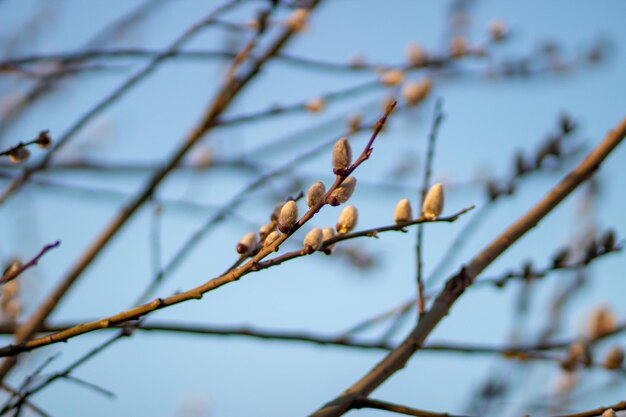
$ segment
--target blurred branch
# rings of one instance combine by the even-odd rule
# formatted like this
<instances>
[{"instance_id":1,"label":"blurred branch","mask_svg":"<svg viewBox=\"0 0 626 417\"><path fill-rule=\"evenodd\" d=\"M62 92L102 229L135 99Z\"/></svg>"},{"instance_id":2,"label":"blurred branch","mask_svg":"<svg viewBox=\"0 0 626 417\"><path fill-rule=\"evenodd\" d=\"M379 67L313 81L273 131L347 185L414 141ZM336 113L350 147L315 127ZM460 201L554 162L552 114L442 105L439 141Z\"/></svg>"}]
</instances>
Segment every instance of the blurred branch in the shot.
<instances>
[{"instance_id":1,"label":"blurred branch","mask_svg":"<svg viewBox=\"0 0 626 417\"><path fill-rule=\"evenodd\" d=\"M201 299L204 294L236 280L253 271L255 265L271 253L294 233L313 217L327 202L336 190L353 171L369 158L373 150L372 146L396 103L394 102L389 105L384 114L376 124L369 140L359 157L348 167L336 176L336 180L326 193L323 200L308 210L290 229L288 233L284 233L272 243L263 248L246 263L240 267L216 278L212 279L197 287L165 298L158 298L149 303L136 307L103 319L80 325L70 329L29 341L19 336L27 329L29 337L35 334L46 316L53 308L55 304L50 305L44 317L33 315L26 324L18 329L18 334L16 338L20 342L0 348L0 356L10 356L14 363L16 354L51 344L67 340L74 337L100 329L108 328L130 320L138 319L150 313L185 301ZM31 323L37 318L36 325ZM8 358L4 363L10 363Z\"/></svg>"},{"instance_id":2,"label":"blurred branch","mask_svg":"<svg viewBox=\"0 0 626 417\"><path fill-rule=\"evenodd\" d=\"M447 413L441 413L412 408L405 406L377 400L365 398L361 398L356 400L354 408L356 409L369 408L388 411L399 414L412 416L425 417L468 417L460 415Z\"/></svg>"},{"instance_id":3,"label":"blurred branch","mask_svg":"<svg viewBox=\"0 0 626 417\"><path fill-rule=\"evenodd\" d=\"M8 269L0 279L0 285L5 284L20 276L24 271L36 265L41 258L49 251L61 245L60 241L55 242L44 246L38 254L25 264L22 265L18 268L12 268Z\"/></svg>"},{"instance_id":4,"label":"blurred branch","mask_svg":"<svg viewBox=\"0 0 626 417\"><path fill-rule=\"evenodd\" d=\"M431 308L399 346L391 352L368 373L346 391L311 415L315 417L339 416L353 408L356 400L368 395L397 371L404 367L406 363L421 346L440 321L447 315L451 307L482 271L527 232L533 228L564 199L596 171L607 156L619 145L626 135L626 117L606 137L590 154L553 189L532 208L486 247L455 275L448 280L445 287L435 300Z\"/></svg>"}]
</instances>

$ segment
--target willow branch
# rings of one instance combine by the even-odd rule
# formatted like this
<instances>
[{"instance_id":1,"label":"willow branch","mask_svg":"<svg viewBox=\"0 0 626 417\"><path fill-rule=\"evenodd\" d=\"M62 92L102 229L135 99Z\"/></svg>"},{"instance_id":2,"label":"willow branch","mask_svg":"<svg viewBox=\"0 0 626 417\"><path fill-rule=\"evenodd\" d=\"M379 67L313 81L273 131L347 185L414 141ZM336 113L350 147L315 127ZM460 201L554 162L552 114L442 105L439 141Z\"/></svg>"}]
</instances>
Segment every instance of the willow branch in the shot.
<instances>
[{"instance_id":1,"label":"willow branch","mask_svg":"<svg viewBox=\"0 0 626 417\"><path fill-rule=\"evenodd\" d=\"M466 417L468 416L446 413L441 413L435 412L412 408L405 406L383 401L366 398L361 398L357 400L354 408L358 409L365 408L384 410L399 414L420 417Z\"/></svg>"},{"instance_id":2,"label":"willow branch","mask_svg":"<svg viewBox=\"0 0 626 417\"><path fill-rule=\"evenodd\" d=\"M340 416L350 410L358 399L367 396L396 372L402 369L415 352L420 349L426 339L439 323L449 312L451 307L482 271L519 239L534 227L561 202L596 171L608 155L619 145L626 135L626 117L606 137L582 162L532 208L486 247L455 275L448 280L445 287L435 300L432 306L401 344L384 358L368 373L339 396L316 411L311 416L320 417Z\"/></svg>"},{"instance_id":3,"label":"willow branch","mask_svg":"<svg viewBox=\"0 0 626 417\"><path fill-rule=\"evenodd\" d=\"M45 245L38 254L25 264L18 268L5 275L0 278L0 285L5 284L20 276L23 272L30 268L35 266L44 255L49 251L60 246L61 242L59 241L53 242L55 243Z\"/></svg>"},{"instance_id":4,"label":"willow branch","mask_svg":"<svg viewBox=\"0 0 626 417\"><path fill-rule=\"evenodd\" d=\"M193 299L201 299L205 293L216 289L231 282L235 282L245 275L253 271L254 266L271 253L305 224L324 206L336 188L340 186L346 178L364 162L369 158L373 150L373 143L385 124L396 103L394 102L389 105L384 114L376 124L369 141L360 155L352 165L346 169L342 175L338 175L334 183L327 192L323 201L312 207L298 220L288 233L284 233L273 243L261 249L258 253L242 266L218 277L210 280L195 288L164 298L158 298L149 303L141 305L105 318L80 325L69 329L36 339L23 341L0 348L0 356L13 356L19 353L67 340L74 337L97 330L112 327L128 321L137 319L155 311ZM29 326L30 321L26 323L26 328L34 334L43 321L34 327ZM19 328L18 333L18 341L21 333L23 328Z\"/></svg>"},{"instance_id":5,"label":"willow branch","mask_svg":"<svg viewBox=\"0 0 626 417\"><path fill-rule=\"evenodd\" d=\"M222 86L203 118L164 165L162 169L155 172L146 185L126 206L101 233L82 255L70 271L53 291L35 311L21 329L17 332L16 341L21 345L35 334L37 330L84 271L125 224L152 195L161 183L178 164L192 147L212 128L215 121L228 107L237 94L257 75L264 64L285 45L294 33L292 29L286 27L267 48L258 60L253 63L247 72ZM175 304L184 300L180 294L165 300L158 299L153 302L113 317L119 318L127 316L132 319L140 316L147 312L162 308L170 303ZM216 10L210 16L194 26L195 30L190 30L169 49L175 49L215 15L232 6L235 3L227 3ZM188 299L202 297L202 290L208 290L226 283L228 279L216 279L198 288L201 290L192 290L187 292ZM0 367L0 382L16 363L16 356L4 361ZM314 0L311 4L311 8L315 7L321 0ZM237 276L230 279L237 279L241 276Z\"/></svg>"}]
</instances>

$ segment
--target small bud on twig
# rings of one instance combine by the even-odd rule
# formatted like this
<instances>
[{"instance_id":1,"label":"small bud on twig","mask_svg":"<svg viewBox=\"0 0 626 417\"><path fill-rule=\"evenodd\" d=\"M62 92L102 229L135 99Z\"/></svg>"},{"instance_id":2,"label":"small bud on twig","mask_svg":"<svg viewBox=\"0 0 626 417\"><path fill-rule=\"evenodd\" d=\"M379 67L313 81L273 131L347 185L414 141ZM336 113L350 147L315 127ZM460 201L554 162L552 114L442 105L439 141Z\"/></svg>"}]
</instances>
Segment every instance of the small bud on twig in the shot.
<instances>
[{"instance_id":1,"label":"small bud on twig","mask_svg":"<svg viewBox=\"0 0 626 417\"><path fill-rule=\"evenodd\" d=\"M494 42L502 41L506 36L508 31L506 24L501 20L494 20L489 23L488 29L490 38Z\"/></svg>"},{"instance_id":2,"label":"small bud on twig","mask_svg":"<svg viewBox=\"0 0 626 417\"><path fill-rule=\"evenodd\" d=\"M307 22L309 14L309 10L306 8L298 8L293 11L289 17L285 20L284 25L290 29L295 32L300 32L304 31L307 27Z\"/></svg>"},{"instance_id":3,"label":"small bud on twig","mask_svg":"<svg viewBox=\"0 0 626 417\"><path fill-rule=\"evenodd\" d=\"M398 225L409 222L412 218L412 210L411 205L409 200L405 198L399 201L396 206L394 213L394 223Z\"/></svg>"},{"instance_id":4,"label":"small bud on twig","mask_svg":"<svg viewBox=\"0 0 626 417\"><path fill-rule=\"evenodd\" d=\"M443 184L437 183L432 186L426 195L423 203L422 210L422 214L425 218L429 220L433 220L437 218L441 213L443 209L444 205L444 197Z\"/></svg>"},{"instance_id":5,"label":"small bud on twig","mask_svg":"<svg viewBox=\"0 0 626 417\"><path fill-rule=\"evenodd\" d=\"M404 79L404 72L397 69L392 69L394 70L389 70L380 75L380 81L383 85L390 86L394 86L400 84Z\"/></svg>"},{"instance_id":6,"label":"small bud on twig","mask_svg":"<svg viewBox=\"0 0 626 417\"><path fill-rule=\"evenodd\" d=\"M346 137L341 137L335 144L333 150L332 158L333 166L333 171L338 175L350 166L352 162L352 151L350 143Z\"/></svg>"},{"instance_id":7,"label":"small bud on twig","mask_svg":"<svg viewBox=\"0 0 626 417\"><path fill-rule=\"evenodd\" d=\"M321 97L317 97L309 100L305 105L306 110L313 113L317 113L323 110L325 105L325 101Z\"/></svg>"},{"instance_id":8,"label":"small bud on twig","mask_svg":"<svg viewBox=\"0 0 626 417\"><path fill-rule=\"evenodd\" d=\"M604 363L604 367L607 369L617 369L622 367L624 362L624 351L618 346L614 346L607 354Z\"/></svg>"},{"instance_id":9,"label":"small bud on twig","mask_svg":"<svg viewBox=\"0 0 626 417\"><path fill-rule=\"evenodd\" d=\"M351 176L343 181L330 195L326 202L332 206L337 206L346 202L347 202L353 193L356 187L357 182L355 177Z\"/></svg>"},{"instance_id":10,"label":"small bud on twig","mask_svg":"<svg viewBox=\"0 0 626 417\"><path fill-rule=\"evenodd\" d=\"M425 99L429 95L432 85L430 78L426 77L417 82L405 84L402 90L402 94L407 104L412 105L416 105Z\"/></svg>"},{"instance_id":11,"label":"small bud on twig","mask_svg":"<svg viewBox=\"0 0 626 417\"><path fill-rule=\"evenodd\" d=\"M250 232L243 236L237 245L236 249L239 254L246 255L251 255L255 249L257 244L257 236L255 232Z\"/></svg>"},{"instance_id":12,"label":"small bud on twig","mask_svg":"<svg viewBox=\"0 0 626 417\"><path fill-rule=\"evenodd\" d=\"M281 235L282 234L278 231L273 231L268 235L263 243L263 247L267 247L269 246L277 240ZM276 251L279 249L277 248L274 250Z\"/></svg>"},{"instance_id":13,"label":"small bud on twig","mask_svg":"<svg viewBox=\"0 0 626 417\"><path fill-rule=\"evenodd\" d=\"M319 227L315 227L305 236L304 243L304 250L308 255L320 249L322 245L323 241L323 232Z\"/></svg>"},{"instance_id":14,"label":"small bud on twig","mask_svg":"<svg viewBox=\"0 0 626 417\"><path fill-rule=\"evenodd\" d=\"M316 206L323 201L324 197L326 193L326 188L322 182L319 181L312 184L307 193L306 199L307 205L310 208Z\"/></svg>"},{"instance_id":15,"label":"small bud on twig","mask_svg":"<svg viewBox=\"0 0 626 417\"><path fill-rule=\"evenodd\" d=\"M601 417L617 417L617 415L615 411L613 409L609 408L610 409L606 409L602 414Z\"/></svg>"},{"instance_id":16,"label":"small bud on twig","mask_svg":"<svg viewBox=\"0 0 626 417\"><path fill-rule=\"evenodd\" d=\"M339 234L344 234L348 233L353 230L357 223L358 219L358 213L357 209L353 206L346 206L342 211L339 217L338 221L336 225L336 229Z\"/></svg>"},{"instance_id":17,"label":"small bud on twig","mask_svg":"<svg viewBox=\"0 0 626 417\"><path fill-rule=\"evenodd\" d=\"M269 223L262 226L259 230L259 240L261 241L265 240L268 235L272 232L275 226L273 223Z\"/></svg>"},{"instance_id":18,"label":"small bud on twig","mask_svg":"<svg viewBox=\"0 0 626 417\"><path fill-rule=\"evenodd\" d=\"M45 130L40 132L37 138L37 143L40 148L45 149L46 149L50 147L52 143L52 141L49 135L49 130Z\"/></svg>"},{"instance_id":19,"label":"small bud on twig","mask_svg":"<svg viewBox=\"0 0 626 417\"><path fill-rule=\"evenodd\" d=\"M323 236L323 240L324 242L330 239L335 236L334 228L330 227L326 227L322 230ZM328 245L324 250L325 255L330 255L335 245L333 243L332 245Z\"/></svg>"},{"instance_id":20,"label":"small bud on twig","mask_svg":"<svg viewBox=\"0 0 626 417\"><path fill-rule=\"evenodd\" d=\"M279 227L278 225L280 231L287 234L292 229L296 222L298 217L298 208L296 202L291 200L284 204L280 212L279 219L278 218Z\"/></svg>"},{"instance_id":21,"label":"small bud on twig","mask_svg":"<svg viewBox=\"0 0 626 417\"><path fill-rule=\"evenodd\" d=\"M592 339L595 339L609 334L615 330L616 326L616 318L614 313L606 306L600 306L593 309L589 315L587 329L588 336Z\"/></svg>"},{"instance_id":22,"label":"small bud on twig","mask_svg":"<svg viewBox=\"0 0 626 417\"><path fill-rule=\"evenodd\" d=\"M31 153L27 148L22 146L15 149L10 152L7 156L10 162L16 164L18 164L24 162L29 159Z\"/></svg>"},{"instance_id":23,"label":"small bud on twig","mask_svg":"<svg viewBox=\"0 0 626 417\"><path fill-rule=\"evenodd\" d=\"M412 67L418 67L423 66L427 59L427 54L420 45L414 42L412 42L407 45L405 53L407 60Z\"/></svg>"}]
</instances>

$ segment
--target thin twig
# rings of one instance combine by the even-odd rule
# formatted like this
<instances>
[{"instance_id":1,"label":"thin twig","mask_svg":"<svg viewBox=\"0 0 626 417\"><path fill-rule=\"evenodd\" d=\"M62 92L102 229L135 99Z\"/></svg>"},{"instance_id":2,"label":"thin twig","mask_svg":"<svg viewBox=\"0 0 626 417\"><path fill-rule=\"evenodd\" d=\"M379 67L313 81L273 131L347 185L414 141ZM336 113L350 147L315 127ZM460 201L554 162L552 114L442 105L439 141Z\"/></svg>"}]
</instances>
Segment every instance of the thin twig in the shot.
<instances>
[{"instance_id":1,"label":"thin twig","mask_svg":"<svg viewBox=\"0 0 626 417\"><path fill-rule=\"evenodd\" d=\"M399 414L412 416L425 417L467 417L469 416L447 413L441 413L423 410L378 400L366 398L361 398L356 401L354 409L369 408L383 410Z\"/></svg>"},{"instance_id":2,"label":"thin twig","mask_svg":"<svg viewBox=\"0 0 626 417\"><path fill-rule=\"evenodd\" d=\"M45 245L38 254L25 264L18 268L5 275L0 278L0 285L5 284L18 277L25 271L30 268L35 266L44 255L49 251L61 245L61 241L57 241L53 243Z\"/></svg>"},{"instance_id":3,"label":"thin twig","mask_svg":"<svg viewBox=\"0 0 626 417\"><path fill-rule=\"evenodd\" d=\"M427 146L426 159L424 169L423 181L420 193L420 216L424 201L430 185L436 140L438 136L439 129L444 118L442 110L443 104L441 100L437 100L430 133ZM416 254L417 270L416 274L417 292L417 296L418 318L424 314L425 308L424 292L422 251L423 243L423 229L422 225L418 225L417 229L416 244Z\"/></svg>"}]
</instances>

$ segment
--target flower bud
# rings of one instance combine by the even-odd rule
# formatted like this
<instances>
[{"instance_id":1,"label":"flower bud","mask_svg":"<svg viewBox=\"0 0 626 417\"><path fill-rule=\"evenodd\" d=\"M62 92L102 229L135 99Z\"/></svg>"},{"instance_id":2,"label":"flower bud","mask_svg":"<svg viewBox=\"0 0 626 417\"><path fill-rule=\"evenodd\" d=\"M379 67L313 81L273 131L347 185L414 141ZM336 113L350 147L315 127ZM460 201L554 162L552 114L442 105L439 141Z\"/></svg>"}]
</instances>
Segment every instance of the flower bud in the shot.
<instances>
[{"instance_id":1,"label":"flower bud","mask_svg":"<svg viewBox=\"0 0 626 417\"><path fill-rule=\"evenodd\" d=\"M318 205L323 201L326 191L324 184L319 181L312 184L307 193L306 200L308 207L311 208Z\"/></svg>"},{"instance_id":2,"label":"flower bud","mask_svg":"<svg viewBox=\"0 0 626 417\"><path fill-rule=\"evenodd\" d=\"M409 200L405 198L399 201L396 206L394 213L394 223L398 225L409 222L412 218L412 210L411 205Z\"/></svg>"},{"instance_id":3,"label":"flower bud","mask_svg":"<svg viewBox=\"0 0 626 417\"><path fill-rule=\"evenodd\" d=\"M11 151L7 156L10 162L14 164L18 164L24 162L30 158L31 152L25 147L21 146Z\"/></svg>"},{"instance_id":4,"label":"flower bud","mask_svg":"<svg viewBox=\"0 0 626 417\"><path fill-rule=\"evenodd\" d=\"M49 130L45 130L40 132L37 138L37 142L38 146L42 149L46 149L50 147L52 143L52 141L49 135Z\"/></svg>"},{"instance_id":5,"label":"flower bud","mask_svg":"<svg viewBox=\"0 0 626 417\"><path fill-rule=\"evenodd\" d=\"M357 223L358 217L358 213L357 209L353 206L346 206L342 211L339 217L338 221L336 225L336 229L339 234L344 234L348 233L353 230Z\"/></svg>"},{"instance_id":6,"label":"flower bud","mask_svg":"<svg viewBox=\"0 0 626 417\"><path fill-rule=\"evenodd\" d=\"M601 417L617 417L617 415L615 411L613 409L609 408L610 409L606 409L602 414Z\"/></svg>"},{"instance_id":7,"label":"flower bud","mask_svg":"<svg viewBox=\"0 0 626 417\"><path fill-rule=\"evenodd\" d=\"M334 228L330 227L326 227L322 230L323 236L323 241L325 242L335 236ZM333 245L327 245L324 251L325 255L330 255L335 245L336 244L331 244Z\"/></svg>"},{"instance_id":8,"label":"flower bud","mask_svg":"<svg viewBox=\"0 0 626 417\"><path fill-rule=\"evenodd\" d=\"M280 231L284 233L288 233L292 229L296 222L298 217L298 208L296 202L292 200L290 200L283 205L280 212L278 222L278 227Z\"/></svg>"},{"instance_id":9,"label":"flower bud","mask_svg":"<svg viewBox=\"0 0 626 417\"><path fill-rule=\"evenodd\" d=\"M285 20L284 25L290 29L295 32L301 32L305 30L307 26L307 21L309 14L309 9L305 8L298 8L293 11L289 17Z\"/></svg>"},{"instance_id":10,"label":"flower bud","mask_svg":"<svg viewBox=\"0 0 626 417\"><path fill-rule=\"evenodd\" d=\"M443 209L444 205L444 199L443 184L437 183L432 186L426 195L423 204L422 209L422 213L423 217L429 220L433 220L437 218L441 213Z\"/></svg>"},{"instance_id":11,"label":"flower bud","mask_svg":"<svg viewBox=\"0 0 626 417\"><path fill-rule=\"evenodd\" d=\"M406 56L407 60L412 67L419 67L423 65L426 61L427 57L426 53L420 45L414 42L412 42L407 45L406 50Z\"/></svg>"},{"instance_id":12,"label":"flower bud","mask_svg":"<svg viewBox=\"0 0 626 417\"><path fill-rule=\"evenodd\" d=\"M251 255L254 251L256 247L257 243L257 237L255 232L249 232L241 238L239 242L236 247L237 252L242 255Z\"/></svg>"},{"instance_id":13,"label":"flower bud","mask_svg":"<svg viewBox=\"0 0 626 417\"><path fill-rule=\"evenodd\" d=\"M362 121L362 117L359 113L355 113L348 118L348 129L350 133L354 133L358 131L360 129Z\"/></svg>"},{"instance_id":14,"label":"flower bud","mask_svg":"<svg viewBox=\"0 0 626 417\"><path fill-rule=\"evenodd\" d=\"M273 231L275 226L273 223L269 223L262 226L259 230L259 240L261 241L265 240L268 235Z\"/></svg>"},{"instance_id":15,"label":"flower bud","mask_svg":"<svg viewBox=\"0 0 626 417\"><path fill-rule=\"evenodd\" d=\"M404 79L404 72L397 69L392 69L394 70L389 70L380 75L380 81L383 85L390 86L394 86L400 84Z\"/></svg>"},{"instance_id":16,"label":"flower bud","mask_svg":"<svg viewBox=\"0 0 626 417\"><path fill-rule=\"evenodd\" d=\"M321 97L317 97L311 99L305 103L305 109L312 113L317 113L323 110L325 105L325 101Z\"/></svg>"},{"instance_id":17,"label":"flower bud","mask_svg":"<svg viewBox=\"0 0 626 417\"><path fill-rule=\"evenodd\" d=\"M489 30L489 35L492 41L497 42L502 40L506 37L508 30L505 23L501 20L494 20L489 23L488 32Z\"/></svg>"},{"instance_id":18,"label":"flower bud","mask_svg":"<svg viewBox=\"0 0 626 417\"><path fill-rule=\"evenodd\" d=\"M275 242L281 235L281 233L280 232L275 230L276 231L273 231L268 235L263 243L264 248L269 246ZM277 248L274 250L276 251L279 249Z\"/></svg>"},{"instance_id":19,"label":"flower bud","mask_svg":"<svg viewBox=\"0 0 626 417\"><path fill-rule=\"evenodd\" d=\"M304 243L304 250L308 255L320 249L322 245L323 241L323 232L319 227L315 227L305 236Z\"/></svg>"},{"instance_id":20,"label":"flower bud","mask_svg":"<svg viewBox=\"0 0 626 417\"><path fill-rule=\"evenodd\" d=\"M452 40L450 47L450 53L453 58L457 58L461 57L466 54L468 46L467 45L467 41L465 37L461 36L455 36Z\"/></svg>"},{"instance_id":21,"label":"flower bud","mask_svg":"<svg viewBox=\"0 0 626 417\"><path fill-rule=\"evenodd\" d=\"M425 77L417 82L405 84L402 90L402 94L407 104L411 105L415 105L419 103L425 99L429 95L432 85L431 78Z\"/></svg>"},{"instance_id":22,"label":"flower bud","mask_svg":"<svg viewBox=\"0 0 626 417\"><path fill-rule=\"evenodd\" d=\"M624 362L624 351L618 346L614 346L607 354L604 363L604 367L611 370L621 368Z\"/></svg>"},{"instance_id":23,"label":"flower bud","mask_svg":"<svg viewBox=\"0 0 626 417\"><path fill-rule=\"evenodd\" d=\"M335 171L347 169L351 165L352 161L352 151L350 143L346 137L341 137L335 144L333 150L333 167Z\"/></svg>"},{"instance_id":24,"label":"flower bud","mask_svg":"<svg viewBox=\"0 0 626 417\"><path fill-rule=\"evenodd\" d=\"M600 306L592 310L588 317L587 330L588 335L592 340L609 334L615 330L616 326L616 318L614 313L606 306Z\"/></svg>"},{"instance_id":25,"label":"flower bud","mask_svg":"<svg viewBox=\"0 0 626 417\"><path fill-rule=\"evenodd\" d=\"M346 202L347 202L353 193L356 187L357 182L355 177L351 176L343 181L329 196L326 202L332 206L337 206Z\"/></svg>"}]
</instances>

